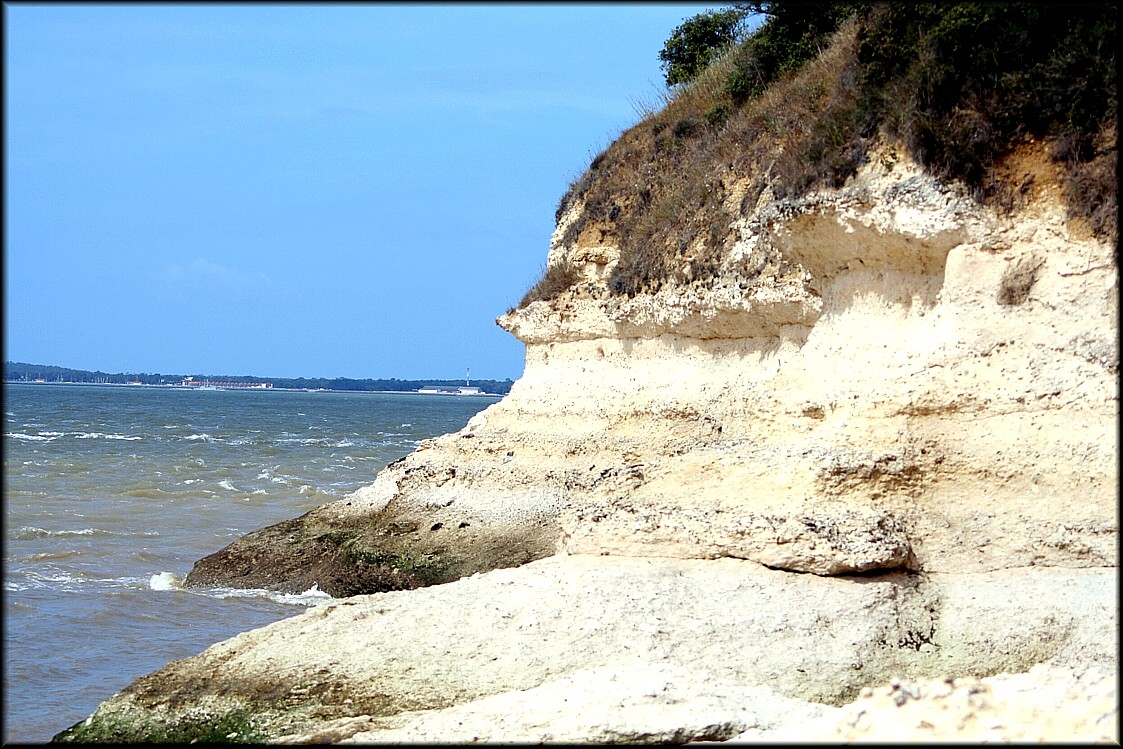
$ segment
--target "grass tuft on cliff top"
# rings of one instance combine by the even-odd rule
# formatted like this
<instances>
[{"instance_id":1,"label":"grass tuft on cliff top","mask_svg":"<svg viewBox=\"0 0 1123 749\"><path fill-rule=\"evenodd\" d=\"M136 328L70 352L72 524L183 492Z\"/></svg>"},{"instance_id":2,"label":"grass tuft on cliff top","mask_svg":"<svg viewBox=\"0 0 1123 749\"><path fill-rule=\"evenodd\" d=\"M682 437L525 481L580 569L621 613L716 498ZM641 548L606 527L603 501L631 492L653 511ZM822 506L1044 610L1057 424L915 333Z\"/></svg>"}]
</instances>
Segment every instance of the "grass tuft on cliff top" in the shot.
<instances>
[{"instance_id":1,"label":"grass tuft on cliff top","mask_svg":"<svg viewBox=\"0 0 1123 749\"><path fill-rule=\"evenodd\" d=\"M666 282L710 281L736 238L729 224L752 210L767 190L773 198L797 198L817 188L840 187L868 160L872 144L882 138L901 144L912 158L941 179L961 181L978 202L1008 211L1017 204L1019 185L998 169L1004 157L1031 140L1045 143L1060 172L1068 215L1085 221L1095 237L1117 238L1115 49L1117 8L1113 4L801 2L789 0L739 6L767 16L760 29L697 59L711 60L685 82L671 86L662 109L648 113L597 157L559 201L558 219L577 203L585 207L563 236L563 245L613 244L622 254L608 285L612 295L656 292ZM580 280L573 268L549 269L517 306L555 298Z\"/></svg>"}]
</instances>

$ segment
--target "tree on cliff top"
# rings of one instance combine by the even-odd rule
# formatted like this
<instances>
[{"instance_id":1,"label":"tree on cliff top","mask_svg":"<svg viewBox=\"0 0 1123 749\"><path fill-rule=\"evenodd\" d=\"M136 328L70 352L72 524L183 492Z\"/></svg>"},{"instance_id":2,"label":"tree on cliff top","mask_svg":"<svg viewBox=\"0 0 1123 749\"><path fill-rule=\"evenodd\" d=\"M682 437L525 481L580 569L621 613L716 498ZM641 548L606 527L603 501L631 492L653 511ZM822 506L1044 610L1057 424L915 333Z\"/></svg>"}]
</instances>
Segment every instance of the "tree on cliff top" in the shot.
<instances>
[{"instance_id":1,"label":"tree on cliff top","mask_svg":"<svg viewBox=\"0 0 1123 749\"><path fill-rule=\"evenodd\" d=\"M715 59L721 51L732 45L740 35L745 17L748 13L748 8L734 7L719 11L708 11L688 19L674 30L659 54L667 85L671 86L689 82Z\"/></svg>"}]
</instances>

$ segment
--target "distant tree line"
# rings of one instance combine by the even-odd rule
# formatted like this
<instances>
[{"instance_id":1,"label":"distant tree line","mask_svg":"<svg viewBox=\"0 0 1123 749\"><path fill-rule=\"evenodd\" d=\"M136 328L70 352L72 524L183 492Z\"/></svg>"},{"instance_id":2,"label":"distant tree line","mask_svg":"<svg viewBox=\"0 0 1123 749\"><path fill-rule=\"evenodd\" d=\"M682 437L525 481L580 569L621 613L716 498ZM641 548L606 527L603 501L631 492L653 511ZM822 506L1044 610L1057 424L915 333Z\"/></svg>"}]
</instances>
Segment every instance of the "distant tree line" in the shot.
<instances>
[{"instance_id":1,"label":"distant tree line","mask_svg":"<svg viewBox=\"0 0 1123 749\"><path fill-rule=\"evenodd\" d=\"M414 391L426 385L454 387L464 385L464 379L405 380L396 378L380 379L324 378L290 378L202 374L116 373L81 370L55 366L5 361L5 381L42 381L55 382L122 384L138 382L148 385L176 385L189 376L196 380L220 382L271 382L274 388L321 389L351 391L380 391L403 392ZM509 377L502 381L486 379L472 379L471 384L487 393L506 394L514 383Z\"/></svg>"}]
</instances>

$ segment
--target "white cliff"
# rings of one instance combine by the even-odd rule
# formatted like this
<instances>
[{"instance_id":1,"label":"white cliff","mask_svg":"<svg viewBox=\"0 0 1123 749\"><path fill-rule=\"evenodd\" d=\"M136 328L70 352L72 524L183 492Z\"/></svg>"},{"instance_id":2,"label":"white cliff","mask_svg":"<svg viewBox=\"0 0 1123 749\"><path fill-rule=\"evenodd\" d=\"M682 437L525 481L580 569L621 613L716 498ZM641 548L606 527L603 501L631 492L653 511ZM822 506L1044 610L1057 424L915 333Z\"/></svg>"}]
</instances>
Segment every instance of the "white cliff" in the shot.
<instances>
[{"instance_id":1,"label":"white cliff","mask_svg":"<svg viewBox=\"0 0 1123 749\"><path fill-rule=\"evenodd\" d=\"M1022 694L1017 737L1118 740L1114 689L1118 619L1118 282L1114 248L1065 218L1050 165L1032 143L1016 156L1035 175L1032 198L1014 215L997 215L886 150L840 190L816 192L796 201L763 200L736 225L741 237L712 282L667 283L654 294L612 295L607 286L619 249L562 240L583 205L571 205L554 236L549 262L575 265L583 280L554 300L533 302L498 321L527 345L525 373L504 399L479 414L462 431L429 441L350 498L315 511L337 523L360 522L389 510L426 520L409 532L432 539L451 528L498 537L536 536L535 561L414 590L354 596L234 638L139 680L92 716L98 726L163 725L241 715L250 734L285 741L765 741L812 724L822 737L955 738L934 712L895 713L903 679L981 679L1043 667L1041 682L1083 685L1072 720L1034 734ZM897 728L856 734L838 706L879 696L865 720ZM960 681L944 689L913 687L912 704L942 709Z\"/></svg>"}]
</instances>

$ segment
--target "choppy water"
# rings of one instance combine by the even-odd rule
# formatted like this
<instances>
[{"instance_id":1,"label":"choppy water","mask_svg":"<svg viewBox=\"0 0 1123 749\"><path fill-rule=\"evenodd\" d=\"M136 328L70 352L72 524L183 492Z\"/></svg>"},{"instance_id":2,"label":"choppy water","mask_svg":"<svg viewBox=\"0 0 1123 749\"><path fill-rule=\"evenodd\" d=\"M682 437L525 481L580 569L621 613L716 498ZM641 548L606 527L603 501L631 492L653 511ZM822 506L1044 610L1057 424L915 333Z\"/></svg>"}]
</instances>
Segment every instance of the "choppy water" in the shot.
<instances>
[{"instance_id":1,"label":"choppy water","mask_svg":"<svg viewBox=\"0 0 1123 749\"><path fill-rule=\"evenodd\" d=\"M371 482L382 467L413 450L422 439L460 429L495 398L390 394L227 390L195 391L162 388L10 384L4 390L4 742L41 742L90 714L97 705L142 675L236 634L297 613L329 598L315 589L300 596L222 589L184 590L179 585L195 561L255 529L296 516Z\"/></svg>"}]
</instances>

